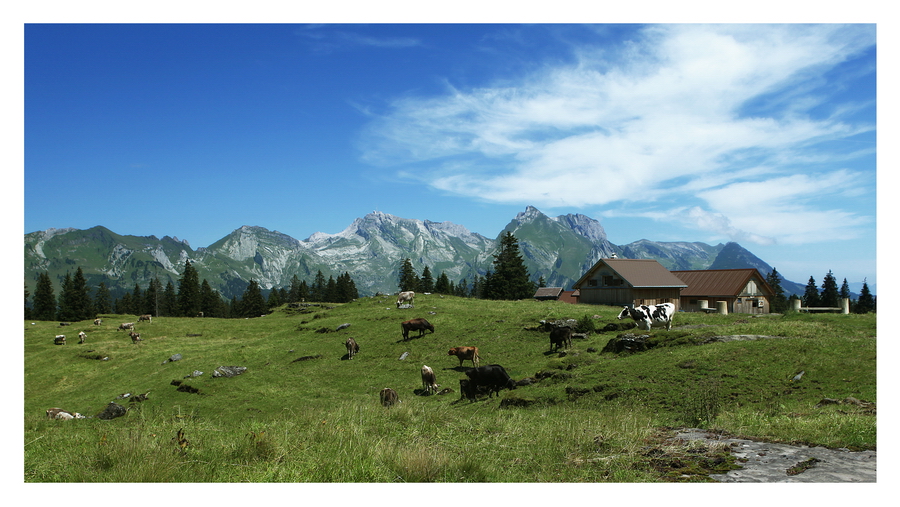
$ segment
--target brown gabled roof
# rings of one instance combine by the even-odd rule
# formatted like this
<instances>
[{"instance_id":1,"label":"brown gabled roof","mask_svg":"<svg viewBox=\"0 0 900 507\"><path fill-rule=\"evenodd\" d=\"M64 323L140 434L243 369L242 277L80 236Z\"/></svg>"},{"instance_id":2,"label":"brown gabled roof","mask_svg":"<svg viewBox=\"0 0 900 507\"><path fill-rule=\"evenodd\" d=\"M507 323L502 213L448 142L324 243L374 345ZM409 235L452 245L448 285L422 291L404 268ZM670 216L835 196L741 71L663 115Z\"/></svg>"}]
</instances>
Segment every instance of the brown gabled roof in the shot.
<instances>
[{"instance_id":1,"label":"brown gabled roof","mask_svg":"<svg viewBox=\"0 0 900 507\"><path fill-rule=\"evenodd\" d=\"M561 287L544 287L542 288L538 288L536 292L533 297L536 298L551 298L549 297L558 298L564 289Z\"/></svg>"},{"instance_id":2,"label":"brown gabled roof","mask_svg":"<svg viewBox=\"0 0 900 507\"><path fill-rule=\"evenodd\" d=\"M682 290L681 296L738 296L754 275L761 289L769 294L774 294L773 290L768 284L763 276L754 268L746 269L728 269L706 270L673 271L677 276L688 284L687 288Z\"/></svg>"},{"instance_id":3,"label":"brown gabled roof","mask_svg":"<svg viewBox=\"0 0 900 507\"><path fill-rule=\"evenodd\" d=\"M686 287L688 285L654 259L601 259L584 275L573 286L579 288L602 263L608 266L634 288L667 287Z\"/></svg>"}]
</instances>

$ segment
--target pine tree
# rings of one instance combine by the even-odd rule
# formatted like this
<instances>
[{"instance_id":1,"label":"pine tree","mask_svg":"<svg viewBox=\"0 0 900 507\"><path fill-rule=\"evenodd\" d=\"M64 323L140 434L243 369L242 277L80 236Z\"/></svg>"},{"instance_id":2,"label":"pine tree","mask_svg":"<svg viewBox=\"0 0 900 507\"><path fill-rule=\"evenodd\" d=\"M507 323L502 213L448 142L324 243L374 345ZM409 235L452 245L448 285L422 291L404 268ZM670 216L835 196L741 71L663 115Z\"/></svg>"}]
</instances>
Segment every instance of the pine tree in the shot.
<instances>
[{"instance_id":1,"label":"pine tree","mask_svg":"<svg viewBox=\"0 0 900 507\"><path fill-rule=\"evenodd\" d=\"M206 279L203 279L200 289L200 309L206 317L223 317L224 312L222 307L223 305L222 300L218 293L212 288Z\"/></svg>"},{"instance_id":2,"label":"pine tree","mask_svg":"<svg viewBox=\"0 0 900 507\"><path fill-rule=\"evenodd\" d=\"M418 284L418 291L425 293L430 293L434 292L434 281L429 267L425 266Z\"/></svg>"},{"instance_id":3,"label":"pine tree","mask_svg":"<svg viewBox=\"0 0 900 507\"><path fill-rule=\"evenodd\" d=\"M159 313L160 294L162 291L161 283L158 278L153 278L150 282L144 296L144 304L141 314L149 314L158 317Z\"/></svg>"},{"instance_id":4,"label":"pine tree","mask_svg":"<svg viewBox=\"0 0 900 507\"><path fill-rule=\"evenodd\" d=\"M338 277L336 284L336 294L337 302L342 303L346 303L358 298L358 292L354 283L348 272L345 272Z\"/></svg>"},{"instance_id":5,"label":"pine tree","mask_svg":"<svg viewBox=\"0 0 900 507\"><path fill-rule=\"evenodd\" d=\"M108 314L113 312L112 311L110 300L110 293L104 282L101 282L97 289L93 303L94 315Z\"/></svg>"},{"instance_id":6,"label":"pine tree","mask_svg":"<svg viewBox=\"0 0 900 507\"><path fill-rule=\"evenodd\" d=\"M184 270L182 277L179 281L178 298L179 315L187 317L195 317L200 311L200 283L198 274L191 264L189 260L186 260Z\"/></svg>"},{"instance_id":7,"label":"pine tree","mask_svg":"<svg viewBox=\"0 0 900 507\"><path fill-rule=\"evenodd\" d=\"M529 298L533 295L536 289L535 284L530 281L528 271L519 250L518 240L511 232L507 231L500 241L500 250L494 257L494 271L488 283L486 283L485 294L485 299L498 299L513 300Z\"/></svg>"},{"instance_id":8,"label":"pine tree","mask_svg":"<svg viewBox=\"0 0 900 507\"><path fill-rule=\"evenodd\" d=\"M269 311L273 310L282 304L282 301L279 295L279 291L273 288L269 294L267 300L266 305Z\"/></svg>"},{"instance_id":9,"label":"pine tree","mask_svg":"<svg viewBox=\"0 0 900 507\"><path fill-rule=\"evenodd\" d=\"M546 287L546 282L542 274L539 278L538 284L538 288L542 288Z\"/></svg>"},{"instance_id":10,"label":"pine tree","mask_svg":"<svg viewBox=\"0 0 900 507\"><path fill-rule=\"evenodd\" d=\"M865 279L856 305L856 313L866 313L875 311L875 302Z\"/></svg>"},{"instance_id":11,"label":"pine tree","mask_svg":"<svg viewBox=\"0 0 900 507\"><path fill-rule=\"evenodd\" d=\"M48 272L40 273L33 298L32 311L33 309L32 318L36 320L43 320L47 321L56 319L57 309L57 301L55 296L51 279Z\"/></svg>"},{"instance_id":12,"label":"pine tree","mask_svg":"<svg viewBox=\"0 0 900 507\"><path fill-rule=\"evenodd\" d=\"M772 287L774 293L770 311L774 313L784 313L788 308L787 303L781 283L780 276L777 269L773 268L766 278L766 282Z\"/></svg>"},{"instance_id":13,"label":"pine tree","mask_svg":"<svg viewBox=\"0 0 900 507\"><path fill-rule=\"evenodd\" d=\"M249 284L242 297L240 305L241 314L245 317L258 317L268 313L268 308L265 299L263 298L259 284L255 280L251 279Z\"/></svg>"},{"instance_id":14,"label":"pine tree","mask_svg":"<svg viewBox=\"0 0 900 507\"><path fill-rule=\"evenodd\" d=\"M163 295L163 299L160 306L161 306L162 315L167 316L180 316L181 314L179 308L177 294L174 285L170 279L166 285Z\"/></svg>"},{"instance_id":15,"label":"pine tree","mask_svg":"<svg viewBox=\"0 0 900 507\"><path fill-rule=\"evenodd\" d=\"M447 274L442 271L434 287L434 292L441 294L453 294L452 286Z\"/></svg>"},{"instance_id":16,"label":"pine tree","mask_svg":"<svg viewBox=\"0 0 900 507\"><path fill-rule=\"evenodd\" d=\"M398 277L399 281L398 287L401 292L410 291L418 291L418 277L409 258L406 258L401 265Z\"/></svg>"},{"instance_id":17,"label":"pine tree","mask_svg":"<svg viewBox=\"0 0 900 507\"><path fill-rule=\"evenodd\" d=\"M337 291L336 282L333 277L334 276L329 276L328 281L325 286L325 292L323 297L323 301L330 302L337 302Z\"/></svg>"},{"instance_id":18,"label":"pine tree","mask_svg":"<svg viewBox=\"0 0 900 507\"><path fill-rule=\"evenodd\" d=\"M847 299L851 297L851 292L846 278L844 278L840 289L839 294L842 299Z\"/></svg>"},{"instance_id":19,"label":"pine tree","mask_svg":"<svg viewBox=\"0 0 900 507\"><path fill-rule=\"evenodd\" d=\"M461 297L469 297L470 294L468 282L466 278L463 278L456 286L455 295Z\"/></svg>"},{"instance_id":20,"label":"pine tree","mask_svg":"<svg viewBox=\"0 0 900 507\"><path fill-rule=\"evenodd\" d=\"M31 309L29 306L29 302L30 294L28 289L27 282L23 281L24 287L24 318L27 320L31 318Z\"/></svg>"},{"instance_id":21,"label":"pine tree","mask_svg":"<svg viewBox=\"0 0 900 507\"><path fill-rule=\"evenodd\" d=\"M822 291L820 297L820 305L826 307L839 307L840 305L838 288L836 280L831 270L830 269L823 280Z\"/></svg>"},{"instance_id":22,"label":"pine tree","mask_svg":"<svg viewBox=\"0 0 900 507\"><path fill-rule=\"evenodd\" d=\"M325 300L327 285L324 275L320 269L316 275L313 284L310 288L310 298L312 301L321 302Z\"/></svg>"},{"instance_id":23,"label":"pine tree","mask_svg":"<svg viewBox=\"0 0 900 507\"><path fill-rule=\"evenodd\" d=\"M74 315L74 321L93 320L93 307L90 295L90 289L84 276L82 268L78 267L72 281L71 292L72 302L71 302Z\"/></svg>"},{"instance_id":24,"label":"pine tree","mask_svg":"<svg viewBox=\"0 0 900 507\"><path fill-rule=\"evenodd\" d=\"M803 302L806 307L816 307L821 306L820 301L819 294L816 283L813 277L811 275L808 283L805 288L805 292L803 298Z\"/></svg>"},{"instance_id":25,"label":"pine tree","mask_svg":"<svg viewBox=\"0 0 900 507\"><path fill-rule=\"evenodd\" d=\"M137 315L141 315L145 314L144 309L146 302L141 290L140 286L136 283L134 288L132 292L132 309L131 313Z\"/></svg>"},{"instance_id":26,"label":"pine tree","mask_svg":"<svg viewBox=\"0 0 900 507\"><path fill-rule=\"evenodd\" d=\"M61 291L58 298L58 304L57 319L61 321L72 321L77 320L75 317L74 300L74 296L72 284L72 276L67 272L63 280L61 287Z\"/></svg>"},{"instance_id":27,"label":"pine tree","mask_svg":"<svg viewBox=\"0 0 900 507\"><path fill-rule=\"evenodd\" d=\"M301 282L295 273L291 279L289 294L287 302L292 303L301 302L300 287Z\"/></svg>"}]
</instances>

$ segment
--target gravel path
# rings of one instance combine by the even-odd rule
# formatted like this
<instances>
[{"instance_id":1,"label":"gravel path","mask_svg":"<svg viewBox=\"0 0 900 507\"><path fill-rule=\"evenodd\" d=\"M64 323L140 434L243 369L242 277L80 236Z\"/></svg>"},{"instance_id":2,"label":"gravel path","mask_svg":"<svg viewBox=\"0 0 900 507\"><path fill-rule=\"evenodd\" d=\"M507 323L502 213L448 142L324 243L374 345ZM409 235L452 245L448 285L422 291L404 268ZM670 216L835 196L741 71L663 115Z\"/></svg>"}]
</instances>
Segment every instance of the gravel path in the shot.
<instances>
[{"instance_id":1,"label":"gravel path","mask_svg":"<svg viewBox=\"0 0 900 507\"><path fill-rule=\"evenodd\" d=\"M686 440L699 440L729 444L733 455L739 459L747 459L742 463L743 469L730 471L726 474L710 475L710 477L721 482L738 483L783 483L798 482L823 483L876 483L876 451L864 451L834 450L823 447L796 446L723 437L698 429L686 429L678 432L675 438Z\"/></svg>"}]
</instances>

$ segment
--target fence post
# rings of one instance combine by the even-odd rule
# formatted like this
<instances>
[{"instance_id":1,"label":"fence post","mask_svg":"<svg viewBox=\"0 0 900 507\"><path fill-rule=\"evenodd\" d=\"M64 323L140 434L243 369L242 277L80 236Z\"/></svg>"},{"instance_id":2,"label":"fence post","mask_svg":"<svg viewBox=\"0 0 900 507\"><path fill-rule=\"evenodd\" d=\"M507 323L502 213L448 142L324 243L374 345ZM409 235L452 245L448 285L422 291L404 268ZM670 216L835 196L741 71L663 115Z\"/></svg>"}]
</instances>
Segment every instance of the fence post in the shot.
<instances>
[{"instance_id":1,"label":"fence post","mask_svg":"<svg viewBox=\"0 0 900 507\"><path fill-rule=\"evenodd\" d=\"M721 314L722 315L727 315L728 313L727 301L718 301L716 302L717 308L717 313Z\"/></svg>"}]
</instances>

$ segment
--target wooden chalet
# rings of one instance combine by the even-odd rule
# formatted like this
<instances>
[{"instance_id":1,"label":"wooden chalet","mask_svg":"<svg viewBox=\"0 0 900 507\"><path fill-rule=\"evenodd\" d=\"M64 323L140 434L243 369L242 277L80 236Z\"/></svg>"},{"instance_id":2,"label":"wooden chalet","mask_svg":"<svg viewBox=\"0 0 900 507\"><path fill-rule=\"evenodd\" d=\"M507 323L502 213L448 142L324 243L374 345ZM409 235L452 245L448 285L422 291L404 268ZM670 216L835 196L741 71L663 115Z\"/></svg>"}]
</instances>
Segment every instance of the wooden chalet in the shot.
<instances>
[{"instance_id":1,"label":"wooden chalet","mask_svg":"<svg viewBox=\"0 0 900 507\"><path fill-rule=\"evenodd\" d=\"M542 287L537 289L537 290L533 297L538 300L542 301L551 300L558 300L563 292L563 287Z\"/></svg>"},{"instance_id":2,"label":"wooden chalet","mask_svg":"<svg viewBox=\"0 0 900 507\"><path fill-rule=\"evenodd\" d=\"M758 314L769 313L774 291L757 269L728 269L672 271L675 276L687 283L687 287L681 291L681 301L680 310L685 311L714 311L719 301L726 301L728 313L739 313Z\"/></svg>"},{"instance_id":3,"label":"wooden chalet","mask_svg":"<svg viewBox=\"0 0 900 507\"><path fill-rule=\"evenodd\" d=\"M578 303L609 305L614 306L649 305L664 303L673 303L679 311L681 291L687 287L686 283L653 259L599 259L572 287L580 292Z\"/></svg>"}]
</instances>

